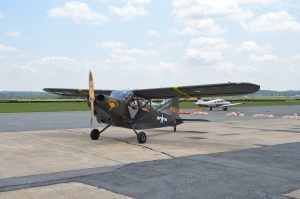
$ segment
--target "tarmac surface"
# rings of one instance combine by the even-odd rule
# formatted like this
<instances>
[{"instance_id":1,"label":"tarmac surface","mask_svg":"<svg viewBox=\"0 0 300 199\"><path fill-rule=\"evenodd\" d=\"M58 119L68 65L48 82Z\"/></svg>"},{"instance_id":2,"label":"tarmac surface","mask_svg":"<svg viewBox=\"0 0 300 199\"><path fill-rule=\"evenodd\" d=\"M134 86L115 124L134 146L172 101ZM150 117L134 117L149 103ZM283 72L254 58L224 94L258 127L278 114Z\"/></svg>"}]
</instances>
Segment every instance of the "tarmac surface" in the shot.
<instances>
[{"instance_id":1,"label":"tarmac surface","mask_svg":"<svg viewBox=\"0 0 300 199\"><path fill-rule=\"evenodd\" d=\"M89 112L83 111L72 111L68 112L45 112L23 113L0 113L0 132L28 131L41 130L67 129L76 128L89 128ZM256 119L258 118L253 118L253 114L273 114L277 118L281 118L285 115L291 115L295 113L300 114L300 106L263 106L259 107L230 107L228 111L222 111L222 109L214 109L212 112L205 108L200 110L198 115L190 114L192 115L182 115L182 117L189 118L203 118L212 121L245 120ZM239 112L244 114L244 117L229 117L225 114L232 112ZM182 111L196 112L194 109L186 109Z\"/></svg>"},{"instance_id":2,"label":"tarmac surface","mask_svg":"<svg viewBox=\"0 0 300 199\"><path fill-rule=\"evenodd\" d=\"M166 128L146 130L148 138L146 144L139 145L134 134L130 129L111 127L96 142L89 139L88 119L89 113L83 112L0 114L0 199L15 198L142 198L300 198L300 119L282 119L284 115L300 114L300 106L294 107L271 107L235 108L228 111L207 111L207 115L187 115L183 117L199 117L209 119L213 122L186 123L177 127L178 132L174 133L171 128ZM272 114L274 118L256 118L252 114ZM241 117L227 113L238 112L245 114Z\"/></svg>"}]
</instances>

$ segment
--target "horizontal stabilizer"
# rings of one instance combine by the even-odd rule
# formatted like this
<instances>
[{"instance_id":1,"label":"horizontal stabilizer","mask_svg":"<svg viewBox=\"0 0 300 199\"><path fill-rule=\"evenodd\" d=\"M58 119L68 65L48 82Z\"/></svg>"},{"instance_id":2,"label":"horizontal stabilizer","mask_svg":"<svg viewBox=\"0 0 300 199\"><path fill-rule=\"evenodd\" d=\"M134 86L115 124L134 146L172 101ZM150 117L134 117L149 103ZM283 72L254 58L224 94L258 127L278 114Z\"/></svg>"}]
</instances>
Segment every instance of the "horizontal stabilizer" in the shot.
<instances>
[{"instance_id":1,"label":"horizontal stabilizer","mask_svg":"<svg viewBox=\"0 0 300 199\"><path fill-rule=\"evenodd\" d=\"M243 104L245 103L232 103L230 104L221 106L223 107L234 106Z\"/></svg>"},{"instance_id":2,"label":"horizontal stabilizer","mask_svg":"<svg viewBox=\"0 0 300 199\"><path fill-rule=\"evenodd\" d=\"M178 122L182 122L186 121L197 122L197 121L202 122L210 122L210 121L205 119L191 118L180 118L176 119Z\"/></svg>"}]
</instances>

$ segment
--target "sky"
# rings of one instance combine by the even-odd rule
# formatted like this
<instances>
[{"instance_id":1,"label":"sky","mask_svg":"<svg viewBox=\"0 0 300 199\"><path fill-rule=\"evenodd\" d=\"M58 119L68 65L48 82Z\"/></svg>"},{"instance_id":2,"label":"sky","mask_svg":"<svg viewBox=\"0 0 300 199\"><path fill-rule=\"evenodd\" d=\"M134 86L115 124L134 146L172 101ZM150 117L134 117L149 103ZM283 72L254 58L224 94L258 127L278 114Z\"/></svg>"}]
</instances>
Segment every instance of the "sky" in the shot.
<instances>
[{"instance_id":1,"label":"sky","mask_svg":"<svg viewBox=\"0 0 300 199\"><path fill-rule=\"evenodd\" d=\"M282 90L300 90L300 0L135 0L84 0L78 1L56 0L28 0L24 1L16 0L0 0L0 91L40 91L44 88L88 88L88 71L93 72L96 89L132 89L234 82L249 82L261 85L261 89Z\"/></svg>"}]
</instances>

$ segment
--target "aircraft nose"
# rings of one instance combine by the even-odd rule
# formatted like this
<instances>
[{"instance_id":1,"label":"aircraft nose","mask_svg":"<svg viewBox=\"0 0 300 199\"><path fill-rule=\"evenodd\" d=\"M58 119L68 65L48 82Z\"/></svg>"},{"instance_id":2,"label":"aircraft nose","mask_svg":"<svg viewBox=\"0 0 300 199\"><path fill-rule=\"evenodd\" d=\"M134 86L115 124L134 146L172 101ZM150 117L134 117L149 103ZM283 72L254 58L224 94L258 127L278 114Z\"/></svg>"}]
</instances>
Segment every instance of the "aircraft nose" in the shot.
<instances>
[{"instance_id":1,"label":"aircraft nose","mask_svg":"<svg viewBox=\"0 0 300 199\"><path fill-rule=\"evenodd\" d=\"M104 95L97 95L96 100L99 101L104 101L105 97Z\"/></svg>"}]
</instances>

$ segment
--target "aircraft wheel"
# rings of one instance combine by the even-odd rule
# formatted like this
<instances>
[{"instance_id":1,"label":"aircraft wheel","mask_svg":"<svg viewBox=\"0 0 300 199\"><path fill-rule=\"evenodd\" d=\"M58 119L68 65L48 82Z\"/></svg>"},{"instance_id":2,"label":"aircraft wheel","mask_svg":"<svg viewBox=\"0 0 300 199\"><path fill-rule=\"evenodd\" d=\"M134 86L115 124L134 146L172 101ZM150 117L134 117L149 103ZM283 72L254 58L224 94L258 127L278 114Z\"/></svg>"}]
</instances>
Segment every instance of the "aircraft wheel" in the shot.
<instances>
[{"instance_id":1,"label":"aircraft wheel","mask_svg":"<svg viewBox=\"0 0 300 199\"><path fill-rule=\"evenodd\" d=\"M91 139L94 140L98 140L98 139L100 135L100 131L97 129L93 129L90 134Z\"/></svg>"},{"instance_id":2,"label":"aircraft wheel","mask_svg":"<svg viewBox=\"0 0 300 199\"><path fill-rule=\"evenodd\" d=\"M229 109L226 107L222 109L225 111L227 111Z\"/></svg>"},{"instance_id":3,"label":"aircraft wheel","mask_svg":"<svg viewBox=\"0 0 300 199\"><path fill-rule=\"evenodd\" d=\"M212 107L210 107L210 111L212 111Z\"/></svg>"},{"instance_id":4,"label":"aircraft wheel","mask_svg":"<svg viewBox=\"0 0 300 199\"><path fill-rule=\"evenodd\" d=\"M137 139L140 144L142 144L146 142L147 137L145 133L143 132L141 132L137 134Z\"/></svg>"}]
</instances>

